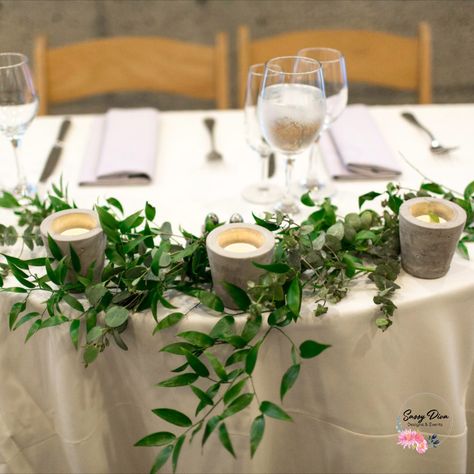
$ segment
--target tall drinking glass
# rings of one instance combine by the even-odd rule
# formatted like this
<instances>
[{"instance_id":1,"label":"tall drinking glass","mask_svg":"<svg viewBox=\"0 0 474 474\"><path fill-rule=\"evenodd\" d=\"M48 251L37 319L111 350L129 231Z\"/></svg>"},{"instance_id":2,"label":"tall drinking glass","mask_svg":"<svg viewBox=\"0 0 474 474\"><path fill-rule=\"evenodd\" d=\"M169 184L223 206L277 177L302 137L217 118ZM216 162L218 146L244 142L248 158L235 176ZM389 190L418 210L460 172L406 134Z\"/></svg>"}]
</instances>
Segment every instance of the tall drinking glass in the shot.
<instances>
[{"instance_id":1,"label":"tall drinking glass","mask_svg":"<svg viewBox=\"0 0 474 474\"><path fill-rule=\"evenodd\" d=\"M342 113L347 105L348 97L348 87L345 62L344 57L340 51L329 48L315 47L313 48L305 48L299 51L298 55L314 59L321 63L323 71L326 99L326 114L323 126L322 131L327 130L330 126ZM305 189L313 191L322 195L329 194L327 184L321 181L318 176L317 167L317 157L319 154L319 143L320 135L318 135L314 147L310 154L308 171L306 179L302 182Z\"/></svg>"},{"instance_id":2,"label":"tall drinking glass","mask_svg":"<svg viewBox=\"0 0 474 474\"><path fill-rule=\"evenodd\" d=\"M23 196L29 194L33 188L29 186L25 177L19 156L19 147L24 134L29 125L37 113L38 101L28 63L28 58L22 54L16 53L0 53L0 130L11 142L15 158L17 173L17 183L13 188L13 192L18 196Z\"/></svg>"},{"instance_id":3,"label":"tall drinking glass","mask_svg":"<svg viewBox=\"0 0 474 474\"><path fill-rule=\"evenodd\" d=\"M287 214L293 214L299 211L298 202L291 190L292 169L296 156L309 148L313 143L322 128L326 111L324 87L322 68L319 62L313 59L297 56L286 56L272 59L266 63L265 72L258 103L258 116L264 137L274 150L286 156L286 193L276 208Z\"/></svg>"},{"instance_id":4,"label":"tall drinking glass","mask_svg":"<svg viewBox=\"0 0 474 474\"><path fill-rule=\"evenodd\" d=\"M265 140L262 135L260 126L258 122L257 109L258 98L264 74L265 64L256 64L249 67L244 108L246 140L250 147L259 154L261 161L261 182L248 186L243 190L242 195L247 201L258 204L267 204L275 202L281 197L282 193L279 187L269 183L269 158L271 154L271 148Z\"/></svg>"}]
</instances>

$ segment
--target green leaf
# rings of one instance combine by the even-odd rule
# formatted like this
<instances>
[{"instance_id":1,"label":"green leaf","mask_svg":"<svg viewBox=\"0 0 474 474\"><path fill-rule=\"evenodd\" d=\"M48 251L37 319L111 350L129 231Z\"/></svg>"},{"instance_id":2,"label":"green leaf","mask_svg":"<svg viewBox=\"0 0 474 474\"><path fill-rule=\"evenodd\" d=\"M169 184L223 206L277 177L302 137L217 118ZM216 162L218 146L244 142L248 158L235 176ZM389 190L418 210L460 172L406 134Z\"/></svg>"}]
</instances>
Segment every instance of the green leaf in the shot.
<instances>
[{"instance_id":1,"label":"green leaf","mask_svg":"<svg viewBox=\"0 0 474 474\"><path fill-rule=\"evenodd\" d=\"M250 349L245 348L234 352L229 356L225 363L226 368L227 367L236 363L243 361L246 357Z\"/></svg>"},{"instance_id":2,"label":"green leaf","mask_svg":"<svg viewBox=\"0 0 474 474\"><path fill-rule=\"evenodd\" d=\"M9 317L9 329L12 330L18 317L26 308L26 303L25 301L21 301L13 304L10 310Z\"/></svg>"},{"instance_id":3,"label":"green leaf","mask_svg":"<svg viewBox=\"0 0 474 474\"><path fill-rule=\"evenodd\" d=\"M229 387L224 394L223 400L226 405L230 403L232 400L238 396L246 384L247 380L248 379L244 379Z\"/></svg>"},{"instance_id":4,"label":"green leaf","mask_svg":"<svg viewBox=\"0 0 474 474\"><path fill-rule=\"evenodd\" d=\"M85 292L86 296L89 301L91 305L95 306L99 303L103 296L107 293L107 289L105 287L104 283L99 283L97 284L86 288Z\"/></svg>"},{"instance_id":5,"label":"green leaf","mask_svg":"<svg viewBox=\"0 0 474 474\"><path fill-rule=\"evenodd\" d=\"M104 208L99 206L96 206L96 210L98 214L101 225L104 229L104 226L107 227L112 230L116 230L118 226L118 223L114 216L110 213Z\"/></svg>"},{"instance_id":6,"label":"green leaf","mask_svg":"<svg viewBox=\"0 0 474 474\"><path fill-rule=\"evenodd\" d=\"M172 461L173 473L175 473L177 468L178 461L182 446L185 440L185 435L181 435L176 442L174 448L172 457Z\"/></svg>"},{"instance_id":7,"label":"green leaf","mask_svg":"<svg viewBox=\"0 0 474 474\"><path fill-rule=\"evenodd\" d=\"M75 272L80 272L81 270L81 264L80 259L73 247L72 247L70 243L69 248L72 266Z\"/></svg>"},{"instance_id":8,"label":"green leaf","mask_svg":"<svg viewBox=\"0 0 474 474\"><path fill-rule=\"evenodd\" d=\"M253 213L252 214L252 215L256 223L261 226L265 228L270 231L274 231L279 229L279 227L277 224L268 222L263 219L260 218Z\"/></svg>"},{"instance_id":9,"label":"green leaf","mask_svg":"<svg viewBox=\"0 0 474 474\"><path fill-rule=\"evenodd\" d=\"M156 209L152 205L147 202L146 201L145 210L145 215L147 219L147 220L152 221L155 217L156 213Z\"/></svg>"},{"instance_id":10,"label":"green leaf","mask_svg":"<svg viewBox=\"0 0 474 474\"><path fill-rule=\"evenodd\" d=\"M208 421L206 425L202 440L202 446L203 446L218 424L221 420L221 416L212 416Z\"/></svg>"},{"instance_id":11,"label":"green leaf","mask_svg":"<svg viewBox=\"0 0 474 474\"><path fill-rule=\"evenodd\" d=\"M265 428L265 420L263 415L258 415L253 421L251 426L250 435L250 445L251 457L252 459L263 437L264 432Z\"/></svg>"},{"instance_id":12,"label":"green leaf","mask_svg":"<svg viewBox=\"0 0 474 474\"><path fill-rule=\"evenodd\" d=\"M224 367L218 358L214 355L209 352L204 353L210 362L214 370L217 375L221 380L226 381L227 379L227 374L224 368Z\"/></svg>"},{"instance_id":13,"label":"green leaf","mask_svg":"<svg viewBox=\"0 0 474 474\"><path fill-rule=\"evenodd\" d=\"M27 293L28 291L27 289L20 287L9 287L7 288L0 288L0 292L21 293Z\"/></svg>"},{"instance_id":14,"label":"green leaf","mask_svg":"<svg viewBox=\"0 0 474 474\"><path fill-rule=\"evenodd\" d=\"M300 199L301 203L305 205L305 206L312 207L316 206L315 202L313 200L310 195L310 192L308 191L302 195Z\"/></svg>"},{"instance_id":15,"label":"green leaf","mask_svg":"<svg viewBox=\"0 0 474 474\"><path fill-rule=\"evenodd\" d=\"M63 295L63 300L70 306L74 309L78 311L83 312L85 311L83 305L74 297L70 294L67 293Z\"/></svg>"},{"instance_id":16,"label":"green leaf","mask_svg":"<svg viewBox=\"0 0 474 474\"><path fill-rule=\"evenodd\" d=\"M280 397L282 401L286 393L291 389L295 382L299 374L300 370L300 364L293 365L287 370L282 378L280 388Z\"/></svg>"},{"instance_id":17,"label":"green leaf","mask_svg":"<svg viewBox=\"0 0 474 474\"><path fill-rule=\"evenodd\" d=\"M213 401L211 397L205 392L199 388L195 386L191 385L191 389L196 396L200 399L200 401L206 405L208 405L212 406L213 405Z\"/></svg>"},{"instance_id":18,"label":"green leaf","mask_svg":"<svg viewBox=\"0 0 474 474\"><path fill-rule=\"evenodd\" d=\"M219 439L226 450L235 458L235 454L229 435L228 431L226 427L225 422L222 422L219 427Z\"/></svg>"},{"instance_id":19,"label":"green leaf","mask_svg":"<svg viewBox=\"0 0 474 474\"><path fill-rule=\"evenodd\" d=\"M216 339L221 338L219 339L224 339L230 337L234 334L235 326L235 321L234 317L230 315L225 316L220 318L216 324L215 324L210 333L210 337Z\"/></svg>"},{"instance_id":20,"label":"green leaf","mask_svg":"<svg viewBox=\"0 0 474 474\"><path fill-rule=\"evenodd\" d=\"M245 341L250 342L258 333L261 327L262 323L262 315L258 314L254 316L250 314L243 329L241 336Z\"/></svg>"},{"instance_id":21,"label":"green leaf","mask_svg":"<svg viewBox=\"0 0 474 474\"><path fill-rule=\"evenodd\" d=\"M445 191L444 190L439 184L435 183L425 183L421 185L420 188L421 189L431 192L435 194L444 194Z\"/></svg>"},{"instance_id":22,"label":"green leaf","mask_svg":"<svg viewBox=\"0 0 474 474\"><path fill-rule=\"evenodd\" d=\"M112 197L106 200L108 204L109 204L117 209L123 214L124 211L121 203L116 199Z\"/></svg>"},{"instance_id":23,"label":"green leaf","mask_svg":"<svg viewBox=\"0 0 474 474\"><path fill-rule=\"evenodd\" d=\"M134 446L148 447L153 446L159 446L166 445L174 441L176 437L173 433L169 432L161 431L163 432L156 432L152 434L148 435L136 442Z\"/></svg>"},{"instance_id":24,"label":"green leaf","mask_svg":"<svg viewBox=\"0 0 474 474\"><path fill-rule=\"evenodd\" d=\"M238 307L240 309L245 312L249 307L251 303L250 299L245 291L239 287L231 283L223 282L222 284L231 297Z\"/></svg>"},{"instance_id":25,"label":"green leaf","mask_svg":"<svg viewBox=\"0 0 474 474\"><path fill-rule=\"evenodd\" d=\"M205 348L210 346L214 344L214 339L206 334L202 332L196 331L186 331L178 334L177 336L182 338L197 346Z\"/></svg>"},{"instance_id":26,"label":"green leaf","mask_svg":"<svg viewBox=\"0 0 474 474\"><path fill-rule=\"evenodd\" d=\"M260 340L260 342L253 346L248 353L246 357L245 368L245 372L250 375L251 375L255 367L257 359L259 349L261 342Z\"/></svg>"},{"instance_id":27,"label":"green leaf","mask_svg":"<svg viewBox=\"0 0 474 474\"><path fill-rule=\"evenodd\" d=\"M281 274L286 273L292 269L286 264L284 263L260 264L256 262L253 262L253 265L257 267L265 270L269 272Z\"/></svg>"},{"instance_id":28,"label":"green leaf","mask_svg":"<svg viewBox=\"0 0 474 474\"><path fill-rule=\"evenodd\" d=\"M57 326L69 321L70 320L66 317L62 315L55 315L57 316L52 316L46 319L42 320L41 327L41 329L51 327Z\"/></svg>"},{"instance_id":29,"label":"green leaf","mask_svg":"<svg viewBox=\"0 0 474 474\"><path fill-rule=\"evenodd\" d=\"M367 201L370 201L381 195L381 193L374 192L370 192L363 195L359 196L358 200L359 208L361 208L363 204Z\"/></svg>"},{"instance_id":30,"label":"green leaf","mask_svg":"<svg viewBox=\"0 0 474 474\"><path fill-rule=\"evenodd\" d=\"M85 349L83 356L83 359L86 366L92 363L97 357L99 353L99 349L95 346L87 346Z\"/></svg>"},{"instance_id":31,"label":"green leaf","mask_svg":"<svg viewBox=\"0 0 474 474\"><path fill-rule=\"evenodd\" d=\"M32 319L40 316L40 313L36 312L32 312L25 315L18 320L13 329L14 330L18 329L21 326L25 323Z\"/></svg>"},{"instance_id":32,"label":"green leaf","mask_svg":"<svg viewBox=\"0 0 474 474\"><path fill-rule=\"evenodd\" d=\"M75 319L71 321L71 322L69 331L71 340L76 350L78 349L79 339L79 335L80 325L81 321L79 319Z\"/></svg>"},{"instance_id":33,"label":"green leaf","mask_svg":"<svg viewBox=\"0 0 474 474\"><path fill-rule=\"evenodd\" d=\"M190 352L184 351L184 354L188 362L191 367L199 376L204 377L208 377L209 375L209 371L205 365L199 360L200 359Z\"/></svg>"},{"instance_id":34,"label":"green leaf","mask_svg":"<svg viewBox=\"0 0 474 474\"><path fill-rule=\"evenodd\" d=\"M465 200L469 201L469 200L472 196L474 193L474 181L471 181L466 187L464 191L464 196Z\"/></svg>"},{"instance_id":35,"label":"green leaf","mask_svg":"<svg viewBox=\"0 0 474 474\"><path fill-rule=\"evenodd\" d=\"M227 407L222 414L222 419L233 415L246 408L252 401L254 397L254 393L246 393L239 396L232 401Z\"/></svg>"},{"instance_id":36,"label":"green leaf","mask_svg":"<svg viewBox=\"0 0 474 474\"><path fill-rule=\"evenodd\" d=\"M192 351L196 349L197 349L197 347L191 344L184 342L180 342L176 343L172 343L167 345L160 349L160 352L166 352L171 353L177 355L184 355L185 350L186 351Z\"/></svg>"},{"instance_id":37,"label":"green leaf","mask_svg":"<svg viewBox=\"0 0 474 474\"><path fill-rule=\"evenodd\" d=\"M2 195L1 197L0 195L0 207L7 208L11 209L21 207L19 202L17 200L11 193L4 191Z\"/></svg>"},{"instance_id":38,"label":"green leaf","mask_svg":"<svg viewBox=\"0 0 474 474\"><path fill-rule=\"evenodd\" d=\"M292 280L288 289L287 298L287 305L290 310L295 316L299 316L300 311L301 307L302 295L302 290L299 278L297 277Z\"/></svg>"},{"instance_id":39,"label":"green leaf","mask_svg":"<svg viewBox=\"0 0 474 474\"><path fill-rule=\"evenodd\" d=\"M87 343L91 343L95 341L101 337L104 333L105 328L98 326L94 326L96 327L91 328L87 333L86 339Z\"/></svg>"},{"instance_id":40,"label":"green leaf","mask_svg":"<svg viewBox=\"0 0 474 474\"><path fill-rule=\"evenodd\" d=\"M164 420L177 426L184 427L188 427L192 425L192 422L189 417L179 411L173 409L163 408L152 409L153 413L158 416Z\"/></svg>"},{"instance_id":41,"label":"green leaf","mask_svg":"<svg viewBox=\"0 0 474 474\"><path fill-rule=\"evenodd\" d=\"M105 322L107 326L114 328L122 325L127 320L129 315L129 311L125 308L120 306L112 306L106 311L105 316Z\"/></svg>"},{"instance_id":42,"label":"green leaf","mask_svg":"<svg viewBox=\"0 0 474 474\"><path fill-rule=\"evenodd\" d=\"M175 312L168 315L159 322L155 328L153 332L153 335L157 332L164 329L168 328L178 323L184 316L184 314L180 312Z\"/></svg>"},{"instance_id":43,"label":"green leaf","mask_svg":"<svg viewBox=\"0 0 474 474\"><path fill-rule=\"evenodd\" d=\"M57 260L61 260L63 256L61 251L58 245L54 239L52 238L50 234L48 234L48 244L49 250L50 250L53 257Z\"/></svg>"},{"instance_id":44,"label":"green leaf","mask_svg":"<svg viewBox=\"0 0 474 474\"><path fill-rule=\"evenodd\" d=\"M194 294L199 300L202 304L216 311L222 312L224 310L224 306L222 300L214 293L203 290L199 290Z\"/></svg>"},{"instance_id":45,"label":"green leaf","mask_svg":"<svg viewBox=\"0 0 474 474\"><path fill-rule=\"evenodd\" d=\"M25 343L26 342L41 328L42 323L41 319L38 319L31 325L29 330L25 339Z\"/></svg>"},{"instance_id":46,"label":"green leaf","mask_svg":"<svg viewBox=\"0 0 474 474\"><path fill-rule=\"evenodd\" d=\"M116 329L111 332L113 338L115 342L119 348L125 351L128 351L128 347L122 338L119 331L121 329Z\"/></svg>"},{"instance_id":47,"label":"green leaf","mask_svg":"<svg viewBox=\"0 0 474 474\"><path fill-rule=\"evenodd\" d=\"M319 343L313 340L306 340L301 344L299 348L301 357L306 359L315 357L325 350L332 346Z\"/></svg>"},{"instance_id":48,"label":"green leaf","mask_svg":"<svg viewBox=\"0 0 474 474\"><path fill-rule=\"evenodd\" d=\"M403 201L400 197L393 195L391 195L388 200L388 205L391 210L396 214L398 214L400 208L403 203Z\"/></svg>"},{"instance_id":49,"label":"green leaf","mask_svg":"<svg viewBox=\"0 0 474 474\"><path fill-rule=\"evenodd\" d=\"M461 255L464 259L468 260L470 259L469 254L469 252L464 242L460 241L459 241L457 245L457 248Z\"/></svg>"},{"instance_id":50,"label":"green leaf","mask_svg":"<svg viewBox=\"0 0 474 474\"><path fill-rule=\"evenodd\" d=\"M150 474L156 474L158 471L167 461L174 449L174 445L169 445L164 448L161 451L156 458L154 463L150 472Z\"/></svg>"},{"instance_id":51,"label":"green leaf","mask_svg":"<svg viewBox=\"0 0 474 474\"><path fill-rule=\"evenodd\" d=\"M344 226L342 222L336 222L336 223L329 227L327 231L326 232L327 235L331 235L340 241L344 236Z\"/></svg>"},{"instance_id":52,"label":"green leaf","mask_svg":"<svg viewBox=\"0 0 474 474\"><path fill-rule=\"evenodd\" d=\"M377 239L377 235L372 231L368 230L360 230L356 235L355 239L356 241L371 240L375 240Z\"/></svg>"},{"instance_id":53,"label":"green leaf","mask_svg":"<svg viewBox=\"0 0 474 474\"><path fill-rule=\"evenodd\" d=\"M159 383L158 382L158 386L165 387L174 387L190 385L196 381L199 377L199 375L195 373L185 373L165 380Z\"/></svg>"},{"instance_id":54,"label":"green leaf","mask_svg":"<svg viewBox=\"0 0 474 474\"><path fill-rule=\"evenodd\" d=\"M275 404L269 401L263 401L260 405L260 411L267 416L280 420L287 421L292 421L292 419L282 408Z\"/></svg>"}]
</instances>

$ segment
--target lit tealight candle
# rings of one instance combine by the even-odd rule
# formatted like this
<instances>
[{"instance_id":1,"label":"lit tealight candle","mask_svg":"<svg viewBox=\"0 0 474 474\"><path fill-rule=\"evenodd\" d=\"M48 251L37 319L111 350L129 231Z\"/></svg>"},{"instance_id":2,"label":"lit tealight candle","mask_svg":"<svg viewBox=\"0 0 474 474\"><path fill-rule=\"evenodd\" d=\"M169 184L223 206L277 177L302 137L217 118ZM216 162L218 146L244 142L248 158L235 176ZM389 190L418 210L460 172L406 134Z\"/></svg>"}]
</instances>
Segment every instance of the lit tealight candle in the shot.
<instances>
[{"instance_id":1,"label":"lit tealight candle","mask_svg":"<svg viewBox=\"0 0 474 474\"><path fill-rule=\"evenodd\" d=\"M244 253L248 252L255 251L258 247L249 243L243 242L236 242L230 244L223 248L231 252L240 253Z\"/></svg>"},{"instance_id":2,"label":"lit tealight candle","mask_svg":"<svg viewBox=\"0 0 474 474\"><path fill-rule=\"evenodd\" d=\"M91 230L87 228L78 227L74 228L70 228L65 230L61 232L61 235L66 236L75 236L84 234L90 231Z\"/></svg>"},{"instance_id":3,"label":"lit tealight candle","mask_svg":"<svg viewBox=\"0 0 474 474\"><path fill-rule=\"evenodd\" d=\"M445 219L438 215L434 214L423 214L416 217L419 220L424 222L436 224L440 223L444 223L448 222Z\"/></svg>"}]
</instances>

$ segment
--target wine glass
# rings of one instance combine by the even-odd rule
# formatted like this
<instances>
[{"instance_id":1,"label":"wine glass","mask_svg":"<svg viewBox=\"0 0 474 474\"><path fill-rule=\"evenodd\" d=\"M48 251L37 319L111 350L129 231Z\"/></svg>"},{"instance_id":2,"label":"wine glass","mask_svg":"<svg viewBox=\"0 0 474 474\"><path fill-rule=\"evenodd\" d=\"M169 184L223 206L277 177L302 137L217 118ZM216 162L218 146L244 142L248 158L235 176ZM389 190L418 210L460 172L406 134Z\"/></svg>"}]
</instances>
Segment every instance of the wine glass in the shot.
<instances>
[{"instance_id":1,"label":"wine glass","mask_svg":"<svg viewBox=\"0 0 474 474\"><path fill-rule=\"evenodd\" d=\"M267 204L275 202L281 197L282 193L278 187L269 183L269 158L271 154L271 148L265 140L262 135L257 115L257 109L258 97L264 75L265 64L255 64L249 67L244 108L246 140L250 147L260 155L261 161L261 179L260 183L249 185L243 190L242 195L247 201L258 204Z\"/></svg>"},{"instance_id":2,"label":"wine glass","mask_svg":"<svg viewBox=\"0 0 474 474\"><path fill-rule=\"evenodd\" d=\"M0 53L0 130L11 142L15 158L17 173L17 183L13 190L14 194L21 196L29 195L33 189L27 182L20 162L18 149L24 134L29 125L37 113L38 101L28 63L28 59L25 55L18 53Z\"/></svg>"},{"instance_id":3,"label":"wine glass","mask_svg":"<svg viewBox=\"0 0 474 474\"><path fill-rule=\"evenodd\" d=\"M291 190L291 180L294 161L297 155L308 149L313 143L322 128L326 111L324 85L321 63L311 58L296 56L287 56L272 59L266 63L264 76L258 101L258 115L263 135L266 140L274 150L286 156L286 192L278 205L277 209L287 214L294 214L299 211L298 202Z\"/></svg>"},{"instance_id":4,"label":"wine glass","mask_svg":"<svg viewBox=\"0 0 474 474\"><path fill-rule=\"evenodd\" d=\"M328 129L333 122L341 115L347 105L348 97L348 87L345 62L344 57L340 51L330 48L316 47L301 49L298 53L299 56L308 57L317 60L322 64L326 98L326 114L321 133ZM319 154L319 140L321 135L318 135L314 146L310 153L309 160L309 164L307 176L303 183L304 188L322 196L330 194L330 191L327 185L319 180L317 172L317 157Z\"/></svg>"}]
</instances>

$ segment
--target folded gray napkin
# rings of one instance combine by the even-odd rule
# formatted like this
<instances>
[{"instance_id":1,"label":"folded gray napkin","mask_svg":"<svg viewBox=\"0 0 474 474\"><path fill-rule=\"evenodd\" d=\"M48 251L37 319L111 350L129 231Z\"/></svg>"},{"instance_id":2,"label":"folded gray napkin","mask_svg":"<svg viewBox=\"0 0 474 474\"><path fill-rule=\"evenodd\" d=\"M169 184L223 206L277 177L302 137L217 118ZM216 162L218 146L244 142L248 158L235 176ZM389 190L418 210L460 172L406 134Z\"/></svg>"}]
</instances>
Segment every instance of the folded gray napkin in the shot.
<instances>
[{"instance_id":1,"label":"folded gray napkin","mask_svg":"<svg viewBox=\"0 0 474 474\"><path fill-rule=\"evenodd\" d=\"M91 129L79 181L79 185L100 185L145 184L151 182L155 168L159 111L149 108L142 108L138 109L111 109L103 116L95 119L91 125Z\"/></svg>"},{"instance_id":2,"label":"folded gray napkin","mask_svg":"<svg viewBox=\"0 0 474 474\"><path fill-rule=\"evenodd\" d=\"M398 176L401 172L401 168L383 138L367 107L359 104L348 106L340 118L333 123L330 128L321 138L320 142L321 152L329 174L335 179L388 179Z\"/></svg>"}]
</instances>

